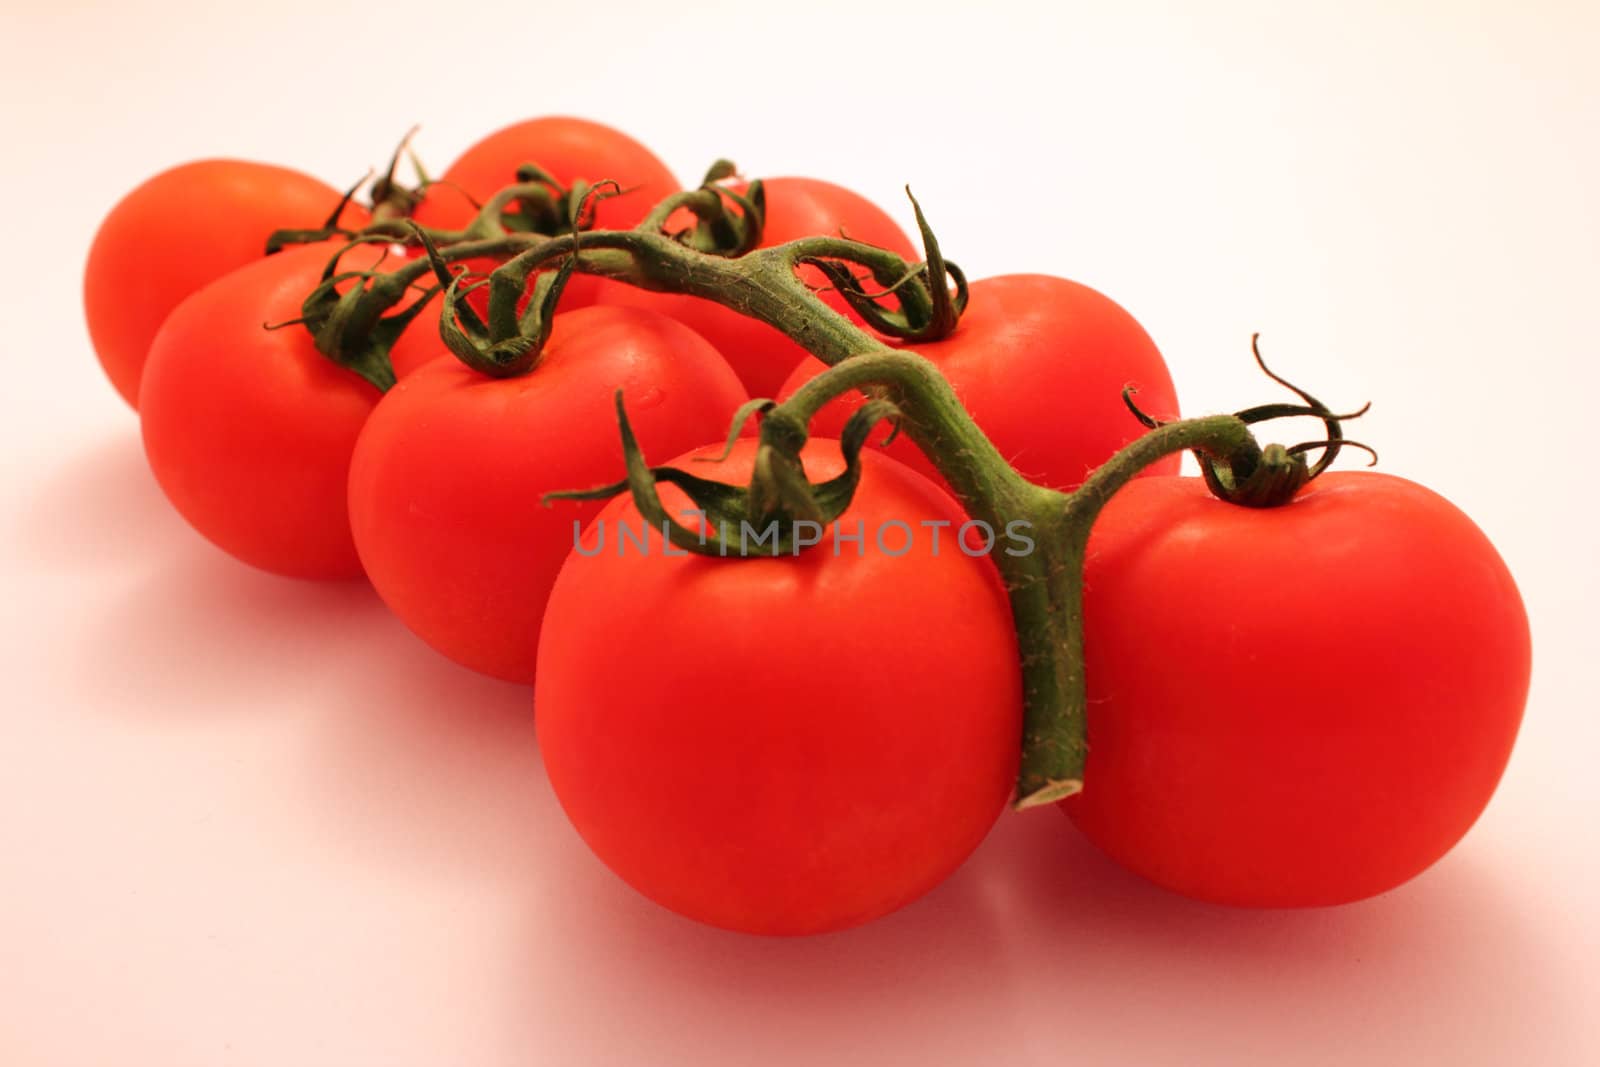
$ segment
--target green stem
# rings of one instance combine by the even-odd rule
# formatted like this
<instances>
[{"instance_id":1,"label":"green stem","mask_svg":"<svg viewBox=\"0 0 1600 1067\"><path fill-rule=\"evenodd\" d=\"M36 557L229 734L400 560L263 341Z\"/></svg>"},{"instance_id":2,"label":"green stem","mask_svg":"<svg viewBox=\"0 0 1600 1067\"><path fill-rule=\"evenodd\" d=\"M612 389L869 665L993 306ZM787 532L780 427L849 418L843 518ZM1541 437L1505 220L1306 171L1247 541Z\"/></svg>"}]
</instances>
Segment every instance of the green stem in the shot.
<instances>
[{"instance_id":1,"label":"green stem","mask_svg":"<svg viewBox=\"0 0 1600 1067\"><path fill-rule=\"evenodd\" d=\"M508 234L479 238L472 234L429 234L447 263L476 258L515 258L519 270L547 269L577 252L577 270L651 290L687 294L715 302L772 325L830 365L867 350L894 351L816 298L795 271L798 260L812 255L850 260L897 277L911 268L896 253L841 238L813 238L759 250L733 260L696 251L662 234L640 230L594 231L563 235ZM394 272L408 284L422 279L431 269L424 260ZM408 236L386 227L374 231L399 237Z\"/></svg>"},{"instance_id":2,"label":"green stem","mask_svg":"<svg viewBox=\"0 0 1600 1067\"><path fill-rule=\"evenodd\" d=\"M1025 701L1024 738L1016 804L1021 809L1052 803L1082 790L1087 750L1087 695L1084 661L1083 571L1091 527L1115 492L1150 465L1171 454L1197 449L1224 464L1248 464L1259 451L1246 423L1231 415L1222 415L1172 422L1143 435L1114 455L1059 505L1035 512L1038 554L1048 560L1042 587L1013 594L1013 609L1023 661Z\"/></svg>"},{"instance_id":3,"label":"green stem","mask_svg":"<svg viewBox=\"0 0 1600 1067\"><path fill-rule=\"evenodd\" d=\"M1246 423L1234 416L1216 416L1168 423L1134 441L1101 466L1076 492L1067 495L1028 483L1002 458L960 404L950 386L931 363L911 353L881 348L852 357L807 383L778 409L804 422L836 396L867 386L885 386L904 415L906 428L956 491L971 518L986 523L997 536L1020 522L1034 549L1016 556L1005 550L990 555L1005 583L1016 631L1024 702L1023 742L1015 804L1020 809L1056 802L1081 790L1087 751L1087 697L1083 663L1084 632L1082 580L1090 527L1115 492L1149 465L1170 454L1196 449L1225 464L1249 467L1260 453Z\"/></svg>"},{"instance_id":4,"label":"green stem","mask_svg":"<svg viewBox=\"0 0 1600 1067\"><path fill-rule=\"evenodd\" d=\"M1127 445L1104 463L1069 497L1063 519L1064 525L1085 545L1090 528L1102 509L1115 493L1148 466L1169 455L1190 451L1197 451L1233 469L1250 469L1260 460L1261 451L1244 420L1235 415L1215 415L1176 421L1160 425Z\"/></svg>"},{"instance_id":5,"label":"green stem","mask_svg":"<svg viewBox=\"0 0 1600 1067\"><path fill-rule=\"evenodd\" d=\"M966 508L969 516L1003 529L1006 521L1024 516L1046 501L1064 500L1059 493L1030 484L1007 461L967 413L948 381L929 360L908 351L889 348L845 322L860 338L857 354L847 354L830 371L806 383L782 407L805 423L833 397L868 386L887 386L890 398L902 413L902 429L937 467Z\"/></svg>"}]
</instances>

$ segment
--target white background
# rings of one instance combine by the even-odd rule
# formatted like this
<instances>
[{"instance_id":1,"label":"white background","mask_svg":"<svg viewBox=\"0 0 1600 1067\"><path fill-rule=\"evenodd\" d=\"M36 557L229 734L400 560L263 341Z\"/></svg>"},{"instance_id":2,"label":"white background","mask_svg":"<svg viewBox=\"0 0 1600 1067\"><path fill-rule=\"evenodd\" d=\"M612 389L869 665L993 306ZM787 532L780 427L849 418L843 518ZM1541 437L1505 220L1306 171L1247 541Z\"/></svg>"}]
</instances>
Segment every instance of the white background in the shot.
<instances>
[{"instance_id":1,"label":"white background","mask_svg":"<svg viewBox=\"0 0 1600 1067\"><path fill-rule=\"evenodd\" d=\"M1410 1063L1573 1065L1600 1062L1596 1015L1596 557L1593 449L1600 282L1600 11L1591 3L839 3L420 3L5 3L0 12L0 300L4 301L0 763L0 1063L11 1065L719 1064ZM848 183L911 222L898 189L911 181L951 254L974 276L1042 269L1096 285L1135 312L1162 346L1191 414L1275 399L1247 359L1253 329L1279 367L1337 405L1374 401L1358 435L1382 451L1385 469L1434 486L1477 518L1519 577L1534 628L1535 678L1523 736L1493 806L1457 851L1412 885L1356 907L1305 913L1248 913L1193 905L1146 886L1098 858L1052 812L1010 817L953 881L901 914L847 935L786 943L695 928L632 895L593 860L562 819L540 771L526 692L456 670L411 638L365 588L306 585L253 573L200 542L166 506L143 464L135 419L100 376L82 327L79 272L93 227L118 196L155 171L191 157L230 155L295 164L340 185L378 162L412 122L436 171L475 138L515 118L573 112L615 124L649 143L688 182L720 154L754 174L808 174Z\"/></svg>"}]
</instances>

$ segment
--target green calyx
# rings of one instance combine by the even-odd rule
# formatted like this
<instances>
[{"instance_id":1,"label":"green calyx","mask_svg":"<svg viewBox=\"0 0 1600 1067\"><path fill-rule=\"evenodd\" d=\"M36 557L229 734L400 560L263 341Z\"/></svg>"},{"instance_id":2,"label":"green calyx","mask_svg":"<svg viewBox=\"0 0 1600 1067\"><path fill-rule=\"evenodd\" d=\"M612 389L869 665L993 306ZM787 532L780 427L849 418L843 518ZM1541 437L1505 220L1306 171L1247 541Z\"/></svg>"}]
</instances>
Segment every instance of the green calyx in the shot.
<instances>
[{"instance_id":1,"label":"green calyx","mask_svg":"<svg viewBox=\"0 0 1600 1067\"><path fill-rule=\"evenodd\" d=\"M528 285L537 265L526 257L517 257L493 272L489 279L463 284L469 276L465 270L453 273L428 234L419 228L413 228L445 297L440 322L442 338L451 352L470 367L490 377L505 378L529 373L538 363L551 332L560 297L577 266L576 256L565 260L557 271L538 274L529 293ZM484 286L490 287L487 322L464 297ZM520 311L518 305L526 291L529 297Z\"/></svg>"},{"instance_id":2,"label":"green calyx","mask_svg":"<svg viewBox=\"0 0 1600 1067\"><path fill-rule=\"evenodd\" d=\"M608 181L593 183L578 181L569 186L564 185L536 163L524 163L515 172L518 195L500 211L496 220L505 232L550 235L592 228L595 208L599 202L624 192L617 183Z\"/></svg>"},{"instance_id":3,"label":"green calyx","mask_svg":"<svg viewBox=\"0 0 1600 1067\"><path fill-rule=\"evenodd\" d=\"M1268 508L1288 505L1301 490L1329 467L1343 447L1354 447L1368 452L1374 465L1378 456L1369 446L1343 438L1342 422L1365 414L1370 404L1348 413L1337 414L1305 390L1276 374L1266 364L1259 349L1259 334L1253 334L1251 342L1252 353L1259 369L1270 379L1296 393L1304 404L1279 403L1255 406L1236 413L1235 417L1248 426L1278 418L1311 417L1321 420L1326 428L1326 438L1287 446L1277 444L1226 458L1196 452L1203 478L1211 492L1220 499L1243 507ZM1123 390L1124 403L1145 426L1153 430L1165 425L1139 409L1132 399L1132 390ZM1306 462L1305 454L1317 448L1323 452L1314 464Z\"/></svg>"},{"instance_id":4,"label":"green calyx","mask_svg":"<svg viewBox=\"0 0 1600 1067\"><path fill-rule=\"evenodd\" d=\"M529 163L517 172L525 180L495 192L463 231L432 230L405 219L379 218L351 240L402 243L423 247L427 256L394 270L395 284L413 285L432 272L447 303L440 334L450 350L474 369L497 378L526 372L537 364L565 279L574 271L600 275L647 289L693 295L721 303L776 327L831 365L851 354L885 347L816 301L796 269L802 265L822 266L839 281L848 298L873 307L864 316L894 336L927 340L952 328L967 300L964 278L941 254L919 206L916 210L928 249L928 262L914 266L891 251L832 235L804 238L775 247L759 248L765 217L765 187L756 180L739 192L724 181L735 173L732 163L717 162L700 188L670 196L630 230L592 230L593 204L622 190L611 180L560 188L547 172ZM360 370L376 385L388 380L376 349L356 359L353 335L336 348L318 346L342 365ZM501 262L485 279L453 273L444 265L488 259ZM475 312L462 297L486 284L490 292L486 314ZM890 287L872 294L853 281L861 270ZM370 301L349 316L356 322L377 320ZM506 226L508 213L529 218L539 216L537 224ZM553 227L563 220L560 233L535 233L530 229ZM695 220L686 227L671 220L686 212ZM890 309L876 302L891 296L898 305Z\"/></svg>"},{"instance_id":5,"label":"green calyx","mask_svg":"<svg viewBox=\"0 0 1600 1067\"><path fill-rule=\"evenodd\" d=\"M547 494L543 501L608 499L629 492L639 513L675 546L695 554L744 557L797 555L802 549L818 543L825 528L848 509L861 477L860 454L875 424L898 416L897 410L886 401L868 402L850 418L839 442L846 469L841 474L817 484L808 480L799 454L807 439L805 426L766 399L748 402L735 415L723 459L735 444L743 424L755 413L765 412L750 482L740 486L700 477L674 467L649 467L635 438L620 389L614 398L628 475L622 481L594 489ZM681 524L661 500L658 486L662 483L674 485L689 498L700 529Z\"/></svg>"},{"instance_id":6,"label":"green calyx","mask_svg":"<svg viewBox=\"0 0 1600 1067\"><path fill-rule=\"evenodd\" d=\"M642 231L663 233L684 248L708 255L736 259L758 248L762 240L766 214L765 185L759 180L751 181L742 193L724 183L737 175L737 168L730 160L717 160L708 170L699 188L668 197L654 208L638 227ZM685 210L693 217L692 225L669 230L673 216Z\"/></svg>"},{"instance_id":7,"label":"green calyx","mask_svg":"<svg viewBox=\"0 0 1600 1067\"><path fill-rule=\"evenodd\" d=\"M300 317L272 328L302 323L309 330L317 350L340 366L352 371L383 392L396 384L390 353L397 340L440 290L426 287L407 307L394 311L413 292L409 279L400 273L376 269L339 271L340 259L352 249L368 241L357 237L338 251L325 267L320 284L303 300Z\"/></svg>"},{"instance_id":8,"label":"green calyx","mask_svg":"<svg viewBox=\"0 0 1600 1067\"><path fill-rule=\"evenodd\" d=\"M408 218L415 209L428 182L427 177L415 155L410 153L409 143L418 128L412 127L399 142L384 173L373 180L369 190L371 218L376 221ZM371 175L370 170L367 175L346 190L337 206L320 227L308 229L283 229L272 232L267 241L264 254L271 255L292 245L322 242L337 237L354 238L357 233L340 225L343 214L353 202L357 193ZM416 171L418 186L413 189L400 184L395 175L402 155L408 155Z\"/></svg>"}]
</instances>

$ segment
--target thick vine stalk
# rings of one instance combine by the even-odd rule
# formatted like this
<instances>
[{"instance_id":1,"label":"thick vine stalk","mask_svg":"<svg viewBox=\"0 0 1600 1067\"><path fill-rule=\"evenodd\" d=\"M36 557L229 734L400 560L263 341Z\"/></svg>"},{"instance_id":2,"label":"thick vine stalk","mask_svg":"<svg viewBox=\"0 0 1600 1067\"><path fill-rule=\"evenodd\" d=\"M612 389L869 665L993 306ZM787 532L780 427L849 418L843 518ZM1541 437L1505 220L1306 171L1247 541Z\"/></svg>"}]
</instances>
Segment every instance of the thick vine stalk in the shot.
<instances>
[{"instance_id":1,"label":"thick vine stalk","mask_svg":"<svg viewBox=\"0 0 1600 1067\"><path fill-rule=\"evenodd\" d=\"M1020 809L1053 802L1081 790L1087 749L1081 574L1090 527L1109 496L1146 466L1171 453L1196 449L1224 469L1254 470L1262 455L1244 420L1228 415L1181 421L1157 427L1122 450L1071 495L1031 483L1011 466L969 415L935 365L907 350L889 346L822 302L799 276L802 265L839 264L828 276L841 279L853 266L897 287L902 311L929 315L950 304L942 270L908 263L892 252L839 237L812 237L732 256L701 250L661 230L676 208L687 207L704 217L720 210L704 189L679 194L658 206L638 229L618 231L579 231L553 235L506 232L494 215L534 186L518 185L496 195L469 229L458 232L427 231L430 258L392 272L400 288L417 284L445 264L490 257L506 261L495 273L524 280L561 266L651 290L681 293L715 302L775 327L831 367L773 411L805 423L835 396L873 386L898 410L901 428L940 470L970 517L1000 531L1024 522L1036 547L1029 553L991 555L1004 581L1016 629L1024 694L1024 735L1015 803ZM513 323L522 285L491 285L489 322ZM415 241L425 233L406 221L384 220L363 235ZM470 314L451 301L445 318ZM924 223L933 263L942 266Z\"/></svg>"}]
</instances>

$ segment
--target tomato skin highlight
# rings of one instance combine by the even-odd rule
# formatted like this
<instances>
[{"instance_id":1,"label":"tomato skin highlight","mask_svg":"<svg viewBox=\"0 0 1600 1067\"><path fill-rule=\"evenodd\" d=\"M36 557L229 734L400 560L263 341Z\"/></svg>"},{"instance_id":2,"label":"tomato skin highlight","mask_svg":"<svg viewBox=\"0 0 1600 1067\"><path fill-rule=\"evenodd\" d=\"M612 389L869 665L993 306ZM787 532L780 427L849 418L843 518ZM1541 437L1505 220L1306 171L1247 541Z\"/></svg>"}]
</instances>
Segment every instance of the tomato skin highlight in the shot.
<instances>
[{"instance_id":1,"label":"tomato skin highlight","mask_svg":"<svg viewBox=\"0 0 1600 1067\"><path fill-rule=\"evenodd\" d=\"M605 281L598 288L599 303L651 308L673 316L704 336L728 359L752 397L774 397L790 371L808 355L806 350L771 326L716 303L693 296L641 290L619 282ZM760 247L770 247L804 237L843 234L864 243L890 249L914 264L921 258L914 245L894 221L875 204L848 189L817 179L794 177L764 179L767 212ZM824 303L859 324L862 320L835 292L821 293ZM826 285L826 278L815 267L801 267L799 275L814 287Z\"/></svg>"},{"instance_id":2,"label":"tomato skin highlight","mask_svg":"<svg viewBox=\"0 0 1600 1067\"><path fill-rule=\"evenodd\" d=\"M1080 283L1045 275L1005 275L974 281L970 288L970 303L955 331L942 341L902 346L932 361L948 379L964 406L1001 452L1027 479L1069 492L1116 451L1145 432L1121 399L1123 386L1134 385L1140 407L1160 419L1176 418L1179 407L1171 376L1157 347L1133 316L1104 295ZM863 400L857 392L833 400L812 420L813 433L835 437ZM886 451L938 482L943 478L909 438L899 435ZM807 355L784 382L777 395L784 400L827 368L821 361ZM1152 465L1144 474L1177 474L1181 463L1174 455Z\"/></svg>"},{"instance_id":3,"label":"tomato skin highlight","mask_svg":"<svg viewBox=\"0 0 1600 1067\"><path fill-rule=\"evenodd\" d=\"M278 229L317 229L340 203L342 192L308 175L276 165L231 159L209 159L182 164L150 178L118 202L103 221L91 245L84 273L84 303L91 342L109 379L130 406L137 408L142 373L151 344L162 322L184 298L231 271L264 257L267 238ZM348 228L361 228L370 220L367 211L354 203L345 208L340 221Z\"/></svg>"},{"instance_id":4,"label":"tomato skin highlight","mask_svg":"<svg viewBox=\"0 0 1600 1067\"><path fill-rule=\"evenodd\" d=\"M357 443L349 481L350 515L362 561L379 594L406 624L436 650L475 670L515 682L531 682L545 601L559 568L573 546L574 522L588 522L603 502L540 502L547 492L588 488L614 480L625 467L612 394L622 388L633 427L646 453L662 457L725 435L734 412L746 397L731 370L713 349L681 324L651 312L618 308L586 308L557 315L540 364L527 376L487 379L449 357L434 360L409 375L384 397Z\"/></svg>"},{"instance_id":5,"label":"tomato skin highlight","mask_svg":"<svg viewBox=\"0 0 1600 1067\"><path fill-rule=\"evenodd\" d=\"M1083 792L1062 806L1089 838L1117 862L1171 890L1196 899L1252 907L1318 906L1354 901L1391 889L1431 866L1465 834L1486 805L1509 758L1529 688L1530 642L1526 614L1512 577L1486 537L1453 505L1419 485L1381 473L1325 473L1284 508L1248 509L1216 501L1196 478L1134 480L1113 498L1092 533L1086 570L1085 614L1090 748Z\"/></svg>"},{"instance_id":6,"label":"tomato skin highlight","mask_svg":"<svg viewBox=\"0 0 1600 1067\"><path fill-rule=\"evenodd\" d=\"M841 930L893 911L930 890L962 863L990 829L1014 788L1021 731L1020 677L1009 609L991 563L961 554L948 527L936 556L921 521L962 522L956 503L930 482L885 457L867 453L855 503L840 521L848 532L859 519L868 533L866 558L843 542L834 556L832 535L797 557L737 560L663 554L659 532L647 557L632 547L619 559L611 539L596 556L569 556L552 592L542 638L534 698L540 747L553 788L574 826L603 862L645 896L689 918L729 929L775 936ZM692 462L721 450L704 447L672 464L726 482L748 478L757 443L742 439L724 464ZM890 519L909 523L918 533L908 554L891 558L873 546L874 531ZM815 481L843 469L836 442L813 440L805 450L807 472ZM610 502L597 522L640 526L631 499ZM663 499L673 511L689 506L678 490L663 485Z\"/></svg>"}]
</instances>

